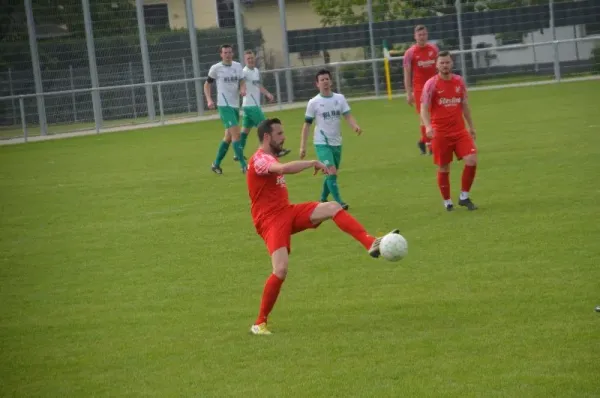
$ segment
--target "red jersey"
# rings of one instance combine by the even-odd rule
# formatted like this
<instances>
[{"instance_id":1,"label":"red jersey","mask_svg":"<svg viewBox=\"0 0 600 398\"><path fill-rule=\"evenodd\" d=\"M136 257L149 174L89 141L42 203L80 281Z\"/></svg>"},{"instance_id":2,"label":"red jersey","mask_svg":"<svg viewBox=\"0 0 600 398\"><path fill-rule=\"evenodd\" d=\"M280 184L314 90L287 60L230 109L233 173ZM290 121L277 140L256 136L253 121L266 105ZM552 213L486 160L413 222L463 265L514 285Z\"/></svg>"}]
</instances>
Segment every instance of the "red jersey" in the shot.
<instances>
[{"instance_id":1,"label":"red jersey","mask_svg":"<svg viewBox=\"0 0 600 398\"><path fill-rule=\"evenodd\" d=\"M437 73L436 64L436 60L439 50L437 45L428 43L422 47L417 44L410 47L405 53L403 59L403 67L410 67L412 76L412 83L413 91L418 92L422 90L428 79L429 79Z\"/></svg>"},{"instance_id":2,"label":"red jersey","mask_svg":"<svg viewBox=\"0 0 600 398\"><path fill-rule=\"evenodd\" d=\"M444 80L438 75L434 76L426 82L421 99L421 106L427 107L430 111L431 124L436 133L446 135L459 134L465 130L465 123L463 117L463 103L467 103L467 89L463 79L460 75L451 74L449 80Z\"/></svg>"},{"instance_id":3,"label":"red jersey","mask_svg":"<svg viewBox=\"0 0 600 398\"><path fill-rule=\"evenodd\" d=\"M262 149L258 149L249 160L246 177L249 195L251 203L251 212L254 224L258 228L265 220L277 215L283 210L290 206L289 196L284 175L271 173L269 171L269 167L273 164L278 162L276 157L263 151Z\"/></svg>"}]
</instances>

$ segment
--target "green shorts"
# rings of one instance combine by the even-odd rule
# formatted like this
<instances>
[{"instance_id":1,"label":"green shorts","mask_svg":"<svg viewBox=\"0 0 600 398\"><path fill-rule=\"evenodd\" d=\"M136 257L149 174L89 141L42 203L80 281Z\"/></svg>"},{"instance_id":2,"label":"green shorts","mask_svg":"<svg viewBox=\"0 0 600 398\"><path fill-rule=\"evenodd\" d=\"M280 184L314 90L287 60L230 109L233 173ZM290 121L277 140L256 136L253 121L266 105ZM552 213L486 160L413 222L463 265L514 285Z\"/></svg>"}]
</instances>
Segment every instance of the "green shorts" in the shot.
<instances>
[{"instance_id":1,"label":"green shorts","mask_svg":"<svg viewBox=\"0 0 600 398\"><path fill-rule=\"evenodd\" d=\"M315 147L316 153L319 160L321 162L327 166L335 166L337 170L340 168L342 151L342 146L333 146L322 144L316 144Z\"/></svg>"},{"instance_id":2,"label":"green shorts","mask_svg":"<svg viewBox=\"0 0 600 398\"><path fill-rule=\"evenodd\" d=\"M218 110L220 118L225 128L235 127L239 125L239 109L228 106L218 106Z\"/></svg>"},{"instance_id":3,"label":"green shorts","mask_svg":"<svg viewBox=\"0 0 600 398\"><path fill-rule=\"evenodd\" d=\"M256 106L250 106L242 108L244 113L243 120L243 128L252 128L257 127L261 122L265 120L265 116L263 112L260 107Z\"/></svg>"}]
</instances>

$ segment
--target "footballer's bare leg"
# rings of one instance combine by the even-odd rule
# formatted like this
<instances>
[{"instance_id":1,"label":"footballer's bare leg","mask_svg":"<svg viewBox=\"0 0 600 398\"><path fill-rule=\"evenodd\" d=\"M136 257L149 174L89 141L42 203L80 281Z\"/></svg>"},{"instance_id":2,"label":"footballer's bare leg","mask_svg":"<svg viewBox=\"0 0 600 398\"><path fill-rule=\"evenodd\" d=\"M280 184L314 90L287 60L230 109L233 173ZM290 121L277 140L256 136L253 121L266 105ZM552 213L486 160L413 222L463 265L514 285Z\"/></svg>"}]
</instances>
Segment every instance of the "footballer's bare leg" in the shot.
<instances>
[{"instance_id":1,"label":"footballer's bare leg","mask_svg":"<svg viewBox=\"0 0 600 398\"><path fill-rule=\"evenodd\" d=\"M350 235L357 241L362 244L372 257L379 257L380 253L379 247L381 239L368 234L364 227L337 202L333 201L317 204L310 217L311 222L316 225L330 219L334 221L340 230ZM391 233L399 233L399 230L395 230Z\"/></svg>"},{"instance_id":2,"label":"footballer's bare leg","mask_svg":"<svg viewBox=\"0 0 600 398\"><path fill-rule=\"evenodd\" d=\"M477 154L473 153L464 157L463 161L465 165L463 171L461 179L461 192L459 200L459 205L465 207L470 211L478 209L477 207L472 201L469 194L471 188L475 177L477 165Z\"/></svg>"},{"instance_id":3,"label":"footballer's bare leg","mask_svg":"<svg viewBox=\"0 0 600 398\"><path fill-rule=\"evenodd\" d=\"M272 273L267 280L264 287L258 318L250 330L251 333L257 335L270 335L271 333L267 327L267 323L268 317L272 310L276 302L283 283L286 278L288 270L289 255L287 247L281 247L273 252L271 256L272 266Z\"/></svg>"}]
</instances>

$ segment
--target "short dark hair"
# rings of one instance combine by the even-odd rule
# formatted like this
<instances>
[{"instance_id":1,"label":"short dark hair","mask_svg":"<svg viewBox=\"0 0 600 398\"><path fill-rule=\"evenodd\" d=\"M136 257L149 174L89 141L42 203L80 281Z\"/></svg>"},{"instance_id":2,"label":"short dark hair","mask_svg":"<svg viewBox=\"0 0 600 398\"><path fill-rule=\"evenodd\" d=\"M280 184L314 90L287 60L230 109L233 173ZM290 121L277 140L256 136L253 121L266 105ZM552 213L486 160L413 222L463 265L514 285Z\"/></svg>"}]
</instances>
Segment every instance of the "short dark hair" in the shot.
<instances>
[{"instance_id":1,"label":"short dark hair","mask_svg":"<svg viewBox=\"0 0 600 398\"><path fill-rule=\"evenodd\" d=\"M318 82L319 78L319 76L324 75L328 75L331 80L331 72L329 70L325 69L322 69L318 71L315 77L315 81Z\"/></svg>"},{"instance_id":2,"label":"short dark hair","mask_svg":"<svg viewBox=\"0 0 600 398\"><path fill-rule=\"evenodd\" d=\"M440 51L437 56L437 58L443 57L447 57L447 56L451 57L451 55L449 51L443 50L445 51Z\"/></svg>"},{"instance_id":3,"label":"short dark hair","mask_svg":"<svg viewBox=\"0 0 600 398\"><path fill-rule=\"evenodd\" d=\"M266 134L268 134L272 133L273 129L272 125L278 124L282 124L280 119L278 118L268 118L261 122L258 126L257 131L259 142L262 143Z\"/></svg>"},{"instance_id":4,"label":"short dark hair","mask_svg":"<svg viewBox=\"0 0 600 398\"><path fill-rule=\"evenodd\" d=\"M414 29L414 31L415 33L419 31L426 30L426 26L424 25L416 25Z\"/></svg>"},{"instance_id":5,"label":"short dark hair","mask_svg":"<svg viewBox=\"0 0 600 398\"><path fill-rule=\"evenodd\" d=\"M219 49L219 53L221 53L223 49L229 48L233 49L233 47L229 44L225 44L221 45Z\"/></svg>"},{"instance_id":6,"label":"short dark hair","mask_svg":"<svg viewBox=\"0 0 600 398\"><path fill-rule=\"evenodd\" d=\"M254 55L254 51L252 50L247 50L243 53L245 54L252 55Z\"/></svg>"}]
</instances>

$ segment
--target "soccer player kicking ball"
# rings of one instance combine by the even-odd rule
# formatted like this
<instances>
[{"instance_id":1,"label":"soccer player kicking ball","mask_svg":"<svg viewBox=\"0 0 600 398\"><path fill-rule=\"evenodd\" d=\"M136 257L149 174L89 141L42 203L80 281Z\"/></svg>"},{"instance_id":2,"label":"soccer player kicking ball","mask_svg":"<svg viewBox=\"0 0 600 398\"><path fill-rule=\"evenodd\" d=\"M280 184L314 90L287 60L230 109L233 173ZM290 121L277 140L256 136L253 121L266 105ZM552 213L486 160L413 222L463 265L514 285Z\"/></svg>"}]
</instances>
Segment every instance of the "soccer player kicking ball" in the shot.
<instances>
[{"instance_id":1,"label":"soccer player kicking ball","mask_svg":"<svg viewBox=\"0 0 600 398\"><path fill-rule=\"evenodd\" d=\"M208 77L204 85L204 94L206 98L209 109L214 109L215 105L211 93L211 84L217 81L217 106L220 118L226 130L225 136L219 146L216 158L211 167L212 171L217 174L222 174L221 163L225 156L229 148L231 141L235 152L240 164L242 172L246 173L247 165L243 155L242 145L240 141L239 112L239 96L246 96L246 87L241 64L233 60L233 50L231 46L226 44L221 46L220 51L222 61L211 66L209 70Z\"/></svg>"},{"instance_id":2,"label":"soccer player kicking ball","mask_svg":"<svg viewBox=\"0 0 600 398\"><path fill-rule=\"evenodd\" d=\"M368 234L362 225L336 202L309 202L297 204L290 204L285 178L285 174L295 174L307 169L314 169L314 173L321 171L327 174L330 169L321 162L313 160L303 160L286 163L279 163L276 156L282 148L285 138L283 127L278 118L264 120L258 127L259 148L250 159L246 177L251 205L251 212L256 231L263 239L271 256L272 272L265 284L258 317L250 331L256 335L267 335L271 334L267 327L267 318L273 308L287 274L292 235L305 230L317 228L324 221L332 219L340 229L350 235L362 245L371 257L380 257L379 247L381 240ZM397 229L391 233L400 233Z\"/></svg>"},{"instance_id":3,"label":"soccer player kicking ball","mask_svg":"<svg viewBox=\"0 0 600 398\"><path fill-rule=\"evenodd\" d=\"M414 30L414 35L416 43L406 51L403 58L404 78L404 82L407 98L407 103L411 106L415 105L419 118L421 111L421 98L424 86L427 81L437 73L436 66L436 58L439 51L436 45L428 42L428 31L424 25L417 25ZM421 136L418 145L422 155L426 154L428 147L430 156L431 152L430 140L426 134L425 127L421 118L420 123Z\"/></svg>"},{"instance_id":4,"label":"soccer player kicking ball","mask_svg":"<svg viewBox=\"0 0 600 398\"><path fill-rule=\"evenodd\" d=\"M270 102L274 101L273 95L262 85L260 72L256 65L256 56L252 50L247 50L244 55L245 67L243 68L244 80L246 83L246 94L243 98L242 104L243 114L243 128L241 134L241 142L242 150L244 150L246 145L248 135L252 128L256 127L266 118L261 108L260 101L260 96L262 92ZM283 149L276 155L279 157L285 156L291 152L289 149ZM237 153L234 157L234 161L238 161Z\"/></svg>"},{"instance_id":5,"label":"soccer player kicking ball","mask_svg":"<svg viewBox=\"0 0 600 398\"><path fill-rule=\"evenodd\" d=\"M306 155L306 143L311 123L316 119L313 141L319 161L326 165L328 170L324 179L320 201L327 202L330 192L335 201L339 203L345 211L350 207L342 200L337 182L337 173L340 167L342 151L341 118L345 118L355 132L359 135L363 132L350 112L350 108L344 96L338 93L334 93L331 88L331 75L328 70L322 69L316 75L316 85L319 90L319 94L311 99L308 103L305 115L305 121L301 133L300 158L304 159Z\"/></svg>"},{"instance_id":6,"label":"soccer player kicking ball","mask_svg":"<svg viewBox=\"0 0 600 398\"><path fill-rule=\"evenodd\" d=\"M449 166L453 159L453 153L459 159L463 160L465 164L462 176L462 189L460 196L459 205L471 210L478 209L468 196L475 177L477 161L477 149L475 143L476 134L468 101L466 84L461 76L452 73L453 61L449 52L444 51L439 53L436 63L439 73L426 82L422 97L421 116L426 128L427 136L432 139L432 143L434 162L438 167L437 179L439 188L443 198L445 208L449 211L453 211L453 203L450 195ZM465 127L464 118L469 126L469 131Z\"/></svg>"}]
</instances>

